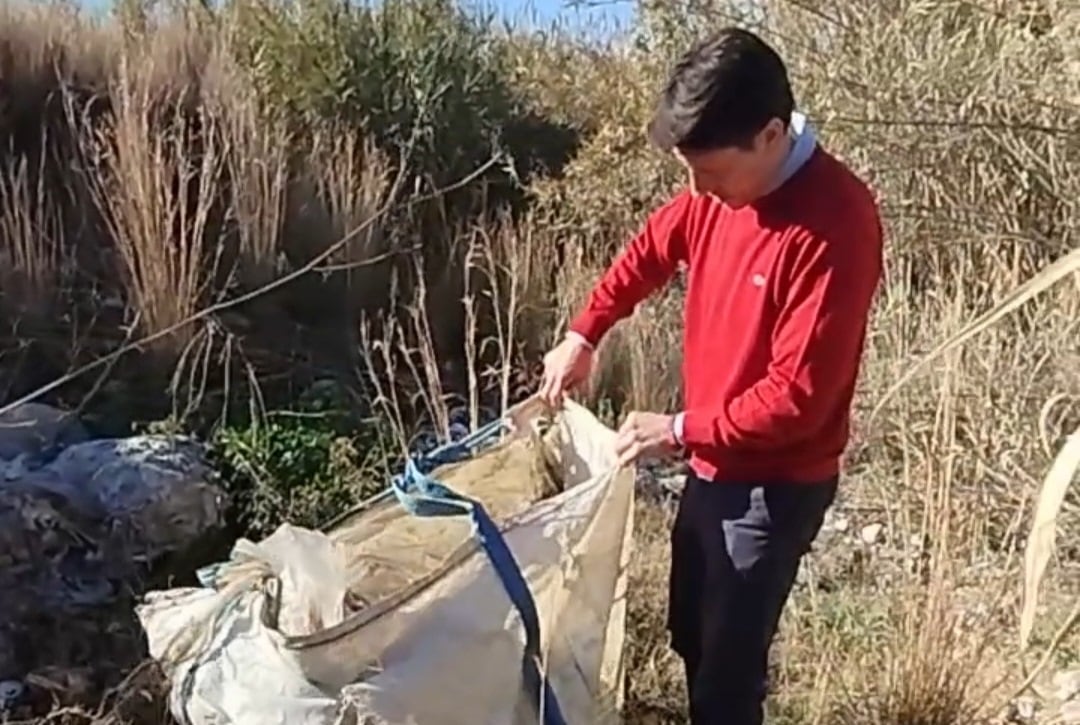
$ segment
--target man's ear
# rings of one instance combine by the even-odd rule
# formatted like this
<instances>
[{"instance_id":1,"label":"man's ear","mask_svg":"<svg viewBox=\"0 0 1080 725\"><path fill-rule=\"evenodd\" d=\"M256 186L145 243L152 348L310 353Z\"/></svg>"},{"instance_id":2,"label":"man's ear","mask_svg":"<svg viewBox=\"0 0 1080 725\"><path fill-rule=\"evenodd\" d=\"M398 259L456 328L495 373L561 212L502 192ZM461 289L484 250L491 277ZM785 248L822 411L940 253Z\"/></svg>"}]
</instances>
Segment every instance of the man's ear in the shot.
<instances>
[{"instance_id":1,"label":"man's ear","mask_svg":"<svg viewBox=\"0 0 1080 725\"><path fill-rule=\"evenodd\" d=\"M759 133L758 137L763 147L768 147L775 143L786 135L787 131L785 124L779 118L773 117L766 124Z\"/></svg>"}]
</instances>

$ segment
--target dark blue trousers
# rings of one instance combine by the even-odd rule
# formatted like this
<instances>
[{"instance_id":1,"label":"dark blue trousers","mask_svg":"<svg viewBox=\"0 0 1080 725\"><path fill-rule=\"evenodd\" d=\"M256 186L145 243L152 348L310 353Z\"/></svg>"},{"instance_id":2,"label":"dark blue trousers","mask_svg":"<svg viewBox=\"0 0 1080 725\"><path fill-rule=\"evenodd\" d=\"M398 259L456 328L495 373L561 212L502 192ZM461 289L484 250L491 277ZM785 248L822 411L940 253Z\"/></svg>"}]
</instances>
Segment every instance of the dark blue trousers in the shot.
<instances>
[{"instance_id":1,"label":"dark blue trousers","mask_svg":"<svg viewBox=\"0 0 1080 725\"><path fill-rule=\"evenodd\" d=\"M838 484L835 478L815 484L704 481L690 475L681 497L673 530L668 622L673 648L685 662L691 724L696 725L762 725L769 656L780 615L790 594L800 562L820 530L826 510L832 504Z\"/></svg>"}]
</instances>

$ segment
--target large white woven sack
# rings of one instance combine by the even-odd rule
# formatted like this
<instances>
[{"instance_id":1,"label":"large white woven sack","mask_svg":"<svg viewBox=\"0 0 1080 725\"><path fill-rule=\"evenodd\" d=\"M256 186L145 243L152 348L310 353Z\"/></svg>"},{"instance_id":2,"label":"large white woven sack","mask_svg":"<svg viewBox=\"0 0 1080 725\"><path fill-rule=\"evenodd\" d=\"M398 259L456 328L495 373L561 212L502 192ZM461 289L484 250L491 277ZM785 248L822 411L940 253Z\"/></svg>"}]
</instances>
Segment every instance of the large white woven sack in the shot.
<instances>
[{"instance_id":1,"label":"large white woven sack","mask_svg":"<svg viewBox=\"0 0 1080 725\"><path fill-rule=\"evenodd\" d=\"M205 587L151 593L138 611L153 654L170 678L170 709L179 722L194 725L321 725L360 723L463 725L541 723L544 717L522 684L522 655L525 636L518 614L490 561L463 519L462 545L436 575L401 592L391 601L348 615L343 604L350 561L332 534L284 525L262 542L238 541L230 561L216 566ZM529 586L540 617L542 667L567 724L618 722L622 702L626 580L633 521L634 475L630 469L616 469L612 451L614 432L581 406L569 401L556 419L564 492L532 505L503 525L503 536ZM508 413L517 435L529 435L543 408L531 400Z\"/></svg>"}]
</instances>

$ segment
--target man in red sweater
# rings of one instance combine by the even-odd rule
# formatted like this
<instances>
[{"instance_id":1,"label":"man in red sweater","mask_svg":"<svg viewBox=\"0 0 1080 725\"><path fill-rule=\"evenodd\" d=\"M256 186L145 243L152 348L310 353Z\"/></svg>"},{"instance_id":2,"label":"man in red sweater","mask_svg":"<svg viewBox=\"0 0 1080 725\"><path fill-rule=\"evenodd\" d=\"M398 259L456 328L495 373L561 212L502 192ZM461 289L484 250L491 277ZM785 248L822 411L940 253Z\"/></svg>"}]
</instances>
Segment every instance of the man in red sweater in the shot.
<instances>
[{"instance_id":1,"label":"man in red sweater","mask_svg":"<svg viewBox=\"0 0 1080 725\"><path fill-rule=\"evenodd\" d=\"M863 350L869 312L882 269L882 231L874 198L864 183L816 142L812 128L795 108L785 66L774 50L752 33L730 27L690 50L675 67L659 99L649 130L650 141L678 158L688 171L689 187L655 212L598 282L564 340L547 355L540 394L554 405L591 372L594 350L608 330L684 266L687 273L684 340L684 410L676 412L632 412L618 432L617 454L625 465L645 456L687 451L691 466L672 533L669 621L673 647L685 662L692 724L757 725L762 723L769 650L801 560L816 536L836 491L841 457L849 437L849 413Z\"/></svg>"}]
</instances>

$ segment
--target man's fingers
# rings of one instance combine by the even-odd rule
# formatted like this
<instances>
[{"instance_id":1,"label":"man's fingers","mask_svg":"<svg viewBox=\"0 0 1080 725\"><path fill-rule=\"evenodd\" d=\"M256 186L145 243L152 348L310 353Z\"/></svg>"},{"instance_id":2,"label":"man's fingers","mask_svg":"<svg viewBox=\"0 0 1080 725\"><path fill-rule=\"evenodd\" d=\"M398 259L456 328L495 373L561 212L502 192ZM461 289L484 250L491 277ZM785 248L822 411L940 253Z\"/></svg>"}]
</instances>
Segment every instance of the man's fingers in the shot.
<instances>
[{"instance_id":1,"label":"man's fingers","mask_svg":"<svg viewBox=\"0 0 1080 725\"><path fill-rule=\"evenodd\" d=\"M627 429L624 423L624 428L618 433L615 443L615 455L623 462L627 457L631 460L637 457L640 452L640 442L637 429L633 428ZM621 461L620 465L625 465Z\"/></svg>"},{"instance_id":2,"label":"man's fingers","mask_svg":"<svg viewBox=\"0 0 1080 725\"><path fill-rule=\"evenodd\" d=\"M618 454L618 467L624 467L630 465L635 461L640 454L640 444L636 441L627 447Z\"/></svg>"},{"instance_id":3,"label":"man's fingers","mask_svg":"<svg viewBox=\"0 0 1080 725\"><path fill-rule=\"evenodd\" d=\"M618 431L618 435L632 441L638 439L641 432L638 423L638 419L635 413L631 413L625 420L620 427Z\"/></svg>"},{"instance_id":4,"label":"man's fingers","mask_svg":"<svg viewBox=\"0 0 1080 725\"><path fill-rule=\"evenodd\" d=\"M555 384L552 376L545 376L541 389L541 394L545 400L550 401Z\"/></svg>"},{"instance_id":5,"label":"man's fingers","mask_svg":"<svg viewBox=\"0 0 1080 725\"><path fill-rule=\"evenodd\" d=\"M553 408L558 406L561 392L563 378L562 376L546 373L542 381L539 393L540 397Z\"/></svg>"},{"instance_id":6,"label":"man's fingers","mask_svg":"<svg viewBox=\"0 0 1080 725\"><path fill-rule=\"evenodd\" d=\"M541 378L540 390L541 394L545 396L549 394L552 389L555 382L555 375L546 367Z\"/></svg>"},{"instance_id":7,"label":"man's fingers","mask_svg":"<svg viewBox=\"0 0 1080 725\"><path fill-rule=\"evenodd\" d=\"M584 382L584 378L580 375L573 372L575 371L569 371L563 378L563 390L568 391L575 390Z\"/></svg>"}]
</instances>

